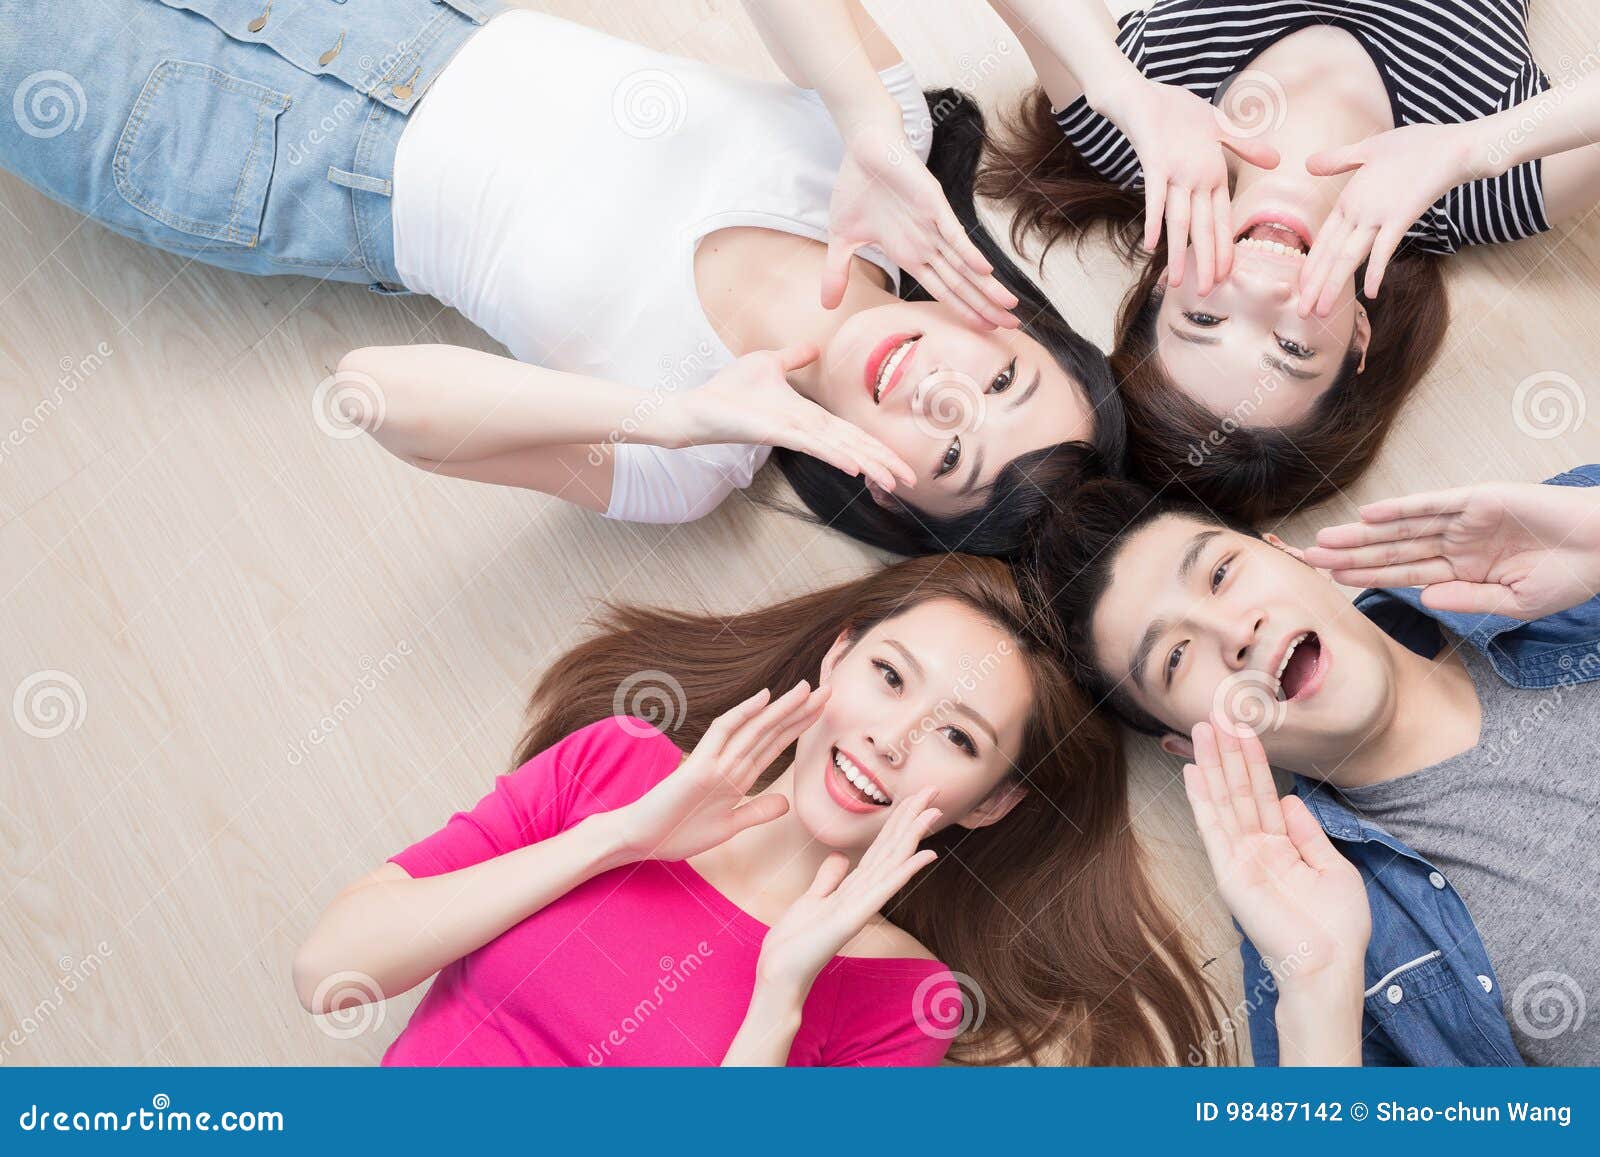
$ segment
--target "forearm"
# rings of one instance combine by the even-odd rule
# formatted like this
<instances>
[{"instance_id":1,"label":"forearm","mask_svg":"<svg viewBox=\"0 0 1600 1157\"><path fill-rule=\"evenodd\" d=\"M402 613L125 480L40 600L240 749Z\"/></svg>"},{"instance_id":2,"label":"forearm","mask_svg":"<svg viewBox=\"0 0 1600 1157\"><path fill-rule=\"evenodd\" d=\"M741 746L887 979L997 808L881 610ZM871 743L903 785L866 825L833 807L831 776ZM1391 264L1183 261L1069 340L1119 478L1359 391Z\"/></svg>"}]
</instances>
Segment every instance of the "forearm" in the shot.
<instances>
[{"instance_id":1,"label":"forearm","mask_svg":"<svg viewBox=\"0 0 1600 1157\"><path fill-rule=\"evenodd\" d=\"M652 440L664 445L686 445L689 431L673 431L662 397L618 383L547 369L475 350L442 345L359 348L341 359L338 374L350 376L356 389L376 394L376 402L363 408L361 419L367 432L398 457L436 462L474 461L537 447Z\"/></svg>"},{"instance_id":2,"label":"forearm","mask_svg":"<svg viewBox=\"0 0 1600 1157\"><path fill-rule=\"evenodd\" d=\"M294 959L295 988L307 1011L322 1012L317 991L326 978L345 971L364 974L386 998L403 992L488 942L590 878L630 861L616 824L601 814L555 836L461 870L430 877L410 878L397 869L346 890L333 900Z\"/></svg>"},{"instance_id":3,"label":"forearm","mask_svg":"<svg viewBox=\"0 0 1600 1157\"><path fill-rule=\"evenodd\" d=\"M1103 0L992 0L993 6L1013 31L1034 41L1058 61L1075 78L1092 109L1116 120L1119 97L1134 83L1143 79L1137 68L1124 56L1116 41L1117 23Z\"/></svg>"},{"instance_id":4,"label":"forearm","mask_svg":"<svg viewBox=\"0 0 1600 1157\"><path fill-rule=\"evenodd\" d=\"M1463 180L1487 174L1496 175L1527 161L1593 145L1600 137L1600 74L1591 74L1570 84L1549 89L1509 109L1470 123L1470 148Z\"/></svg>"},{"instance_id":5,"label":"forearm","mask_svg":"<svg viewBox=\"0 0 1600 1157\"><path fill-rule=\"evenodd\" d=\"M889 127L898 130L904 124L902 111L883 85L848 0L745 0L745 6L770 52L793 83L817 91L845 140L860 129Z\"/></svg>"},{"instance_id":6,"label":"forearm","mask_svg":"<svg viewBox=\"0 0 1600 1157\"><path fill-rule=\"evenodd\" d=\"M780 1067L785 1065L800 1025L806 992L768 984L758 980L752 994L751 1002L740 1028L722 1062L724 1067Z\"/></svg>"},{"instance_id":7,"label":"forearm","mask_svg":"<svg viewBox=\"0 0 1600 1157\"><path fill-rule=\"evenodd\" d=\"M1281 1065L1286 1067L1305 1066L1360 1066L1362 1059L1363 981L1358 965L1354 968L1314 976L1286 978L1281 981L1275 1016Z\"/></svg>"}]
</instances>

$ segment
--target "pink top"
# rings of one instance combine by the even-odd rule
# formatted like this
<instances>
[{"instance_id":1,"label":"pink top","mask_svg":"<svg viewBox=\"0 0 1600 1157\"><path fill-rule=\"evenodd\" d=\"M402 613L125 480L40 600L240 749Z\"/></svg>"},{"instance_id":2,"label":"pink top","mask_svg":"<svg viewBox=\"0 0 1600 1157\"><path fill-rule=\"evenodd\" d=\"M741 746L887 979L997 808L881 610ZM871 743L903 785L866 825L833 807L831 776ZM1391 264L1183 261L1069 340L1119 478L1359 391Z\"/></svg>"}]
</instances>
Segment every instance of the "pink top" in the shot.
<instances>
[{"instance_id":1,"label":"pink top","mask_svg":"<svg viewBox=\"0 0 1600 1157\"><path fill-rule=\"evenodd\" d=\"M685 862L644 861L591 879L440 972L411 1019L384 1056L385 1065L717 1065L725 1054L747 1011L765 925L741 910ZM632 802L677 767L683 755L672 741L638 719L608 719L576 732L506 776L471 811L455 814L444 828L391 858L413 878L455 871L557 834L588 816ZM933 1065L949 1048L948 1014L960 992L945 966L931 959L839 957L826 966L812 986L788 1060L789 1065Z\"/></svg>"}]
</instances>

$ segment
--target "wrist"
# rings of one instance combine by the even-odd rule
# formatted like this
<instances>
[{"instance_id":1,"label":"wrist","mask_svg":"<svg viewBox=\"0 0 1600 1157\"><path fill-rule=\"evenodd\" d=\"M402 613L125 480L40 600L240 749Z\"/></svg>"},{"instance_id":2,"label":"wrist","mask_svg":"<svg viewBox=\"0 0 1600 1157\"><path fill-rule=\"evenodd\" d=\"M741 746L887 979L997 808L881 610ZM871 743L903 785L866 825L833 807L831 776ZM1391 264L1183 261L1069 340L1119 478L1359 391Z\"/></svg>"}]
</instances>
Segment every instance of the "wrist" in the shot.
<instances>
[{"instance_id":1,"label":"wrist","mask_svg":"<svg viewBox=\"0 0 1600 1157\"><path fill-rule=\"evenodd\" d=\"M1279 1041L1280 1059L1284 1065L1360 1065L1362 1061L1362 1023L1364 1008L1364 995L1360 973L1351 976L1342 972L1295 980L1281 985L1274 1020Z\"/></svg>"},{"instance_id":2,"label":"wrist","mask_svg":"<svg viewBox=\"0 0 1600 1157\"><path fill-rule=\"evenodd\" d=\"M1457 149L1454 174L1458 185L1474 180L1497 177L1508 171L1517 161L1509 142L1504 137L1503 123L1498 115L1445 127L1456 136Z\"/></svg>"},{"instance_id":3,"label":"wrist","mask_svg":"<svg viewBox=\"0 0 1600 1157\"><path fill-rule=\"evenodd\" d=\"M585 846L593 850L598 873L635 863L644 858L632 830L627 808L593 814L580 821L573 830L580 832Z\"/></svg>"},{"instance_id":4,"label":"wrist","mask_svg":"<svg viewBox=\"0 0 1600 1157\"><path fill-rule=\"evenodd\" d=\"M812 980L766 973L758 961L756 980L750 1003L750 1014L771 1025L781 1025L793 1021L797 1026Z\"/></svg>"},{"instance_id":5,"label":"wrist","mask_svg":"<svg viewBox=\"0 0 1600 1157\"><path fill-rule=\"evenodd\" d=\"M1118 51L1115 59L1089 76L1081 78L1085 100L1094 111L1110 120L1125 132L1137 101L1154 84Z\"/></svg>"},{"instance_id":6,"label":"wrist","mask_svg":"<svg viewBox=\"0 0 1600 1157\"><path fill-rule=\"evenodd\" d=\"M904 112L896 100L874 78L874 83L870 91L857 94L824 95L824 100L847 149L864 142L903 137L905 132Z\"/></svg>"}]
</instances>

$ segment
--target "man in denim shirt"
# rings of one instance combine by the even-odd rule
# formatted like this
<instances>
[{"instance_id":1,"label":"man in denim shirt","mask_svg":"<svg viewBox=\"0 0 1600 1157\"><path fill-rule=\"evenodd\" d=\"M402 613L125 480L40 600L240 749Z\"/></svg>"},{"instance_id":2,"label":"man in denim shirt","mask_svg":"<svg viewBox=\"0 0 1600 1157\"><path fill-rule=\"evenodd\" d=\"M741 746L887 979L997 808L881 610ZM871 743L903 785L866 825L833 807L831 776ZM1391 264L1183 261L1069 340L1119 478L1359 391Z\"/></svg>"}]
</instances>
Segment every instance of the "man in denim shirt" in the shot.
<instances>
[{"instance_id":1,"label":"man in denim shirt","mask_svg":"<svg viewBox=\"0 0 1600 1157\"><path fill-rule=\"evenodd\" d=\"M1324 531L1320 547L1304 554L1199 510L1166 504L1127 484L1105 484L1041 541L1041 572L1087 683L1132 726L1161 737L1164 750L1189 758L1189 728L1215 715L1236 718L1258 729L1274 765L1295 772L1296 790L1342 852L1361 869L1373 918L1360 1006L1329 1013L1363 1017L1363 1060L1373 1064L1600 1063L1600 1016L1587 1018L1588 999L1600 996L1600 916L1592 911L1600 858L1585 822L1600 808L1600 779L1590 767L1600 738L1600 496L1516 487L1483 488L1368 507L1364 524ZM1242 947L1256 1063L1278 1062L1274 976L1248 941ZM1368 591L1352 605L1306 562L1329 566L1346 583L1433 584L1422 590ZM1551 481L1571 488L1600 486L1600 467L1586 467ZM1495 964L1507 968L1504 995Z\"/></svg>"}]
</instances>

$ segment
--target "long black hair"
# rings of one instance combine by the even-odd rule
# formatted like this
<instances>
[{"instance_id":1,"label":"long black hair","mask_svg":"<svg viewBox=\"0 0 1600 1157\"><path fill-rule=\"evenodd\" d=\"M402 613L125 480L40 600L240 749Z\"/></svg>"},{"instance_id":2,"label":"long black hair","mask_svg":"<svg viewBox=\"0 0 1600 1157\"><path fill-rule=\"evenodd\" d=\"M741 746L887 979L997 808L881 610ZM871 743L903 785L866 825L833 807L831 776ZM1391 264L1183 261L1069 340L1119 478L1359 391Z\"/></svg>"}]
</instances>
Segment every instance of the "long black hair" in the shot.
<instances>
[{"instance_id":1,"label":"long black hair","mask_svg":"<svg viewBox=\"0 0 1600 1157\"><path fill-rule=\"evenodd\" d=\"M1023 549L1037 518L1088 478L1122 475L1127 453L1126 416L1105 354L1066 323L1044 295L1001 249L978 218L972 187L986 140L983 116L972 99L952 88L926 92L934 129L927 166L940 182L955 215L994 270L995 277L1020 299L1016 312L1023 332L1038 341L1084 391L1095 415L1090 440L1061 443L1017 457L1000 471L980 507L947 517L930 515L892 496L887 507L874 500L862 478L850 476L808 455L778 447L773 456L797 496L817 520L869 545L907 556L953 551L1014 559ZM932 294L903 272L898 295L907 301L932 300Z\"/></svg>"}]
</instances>

